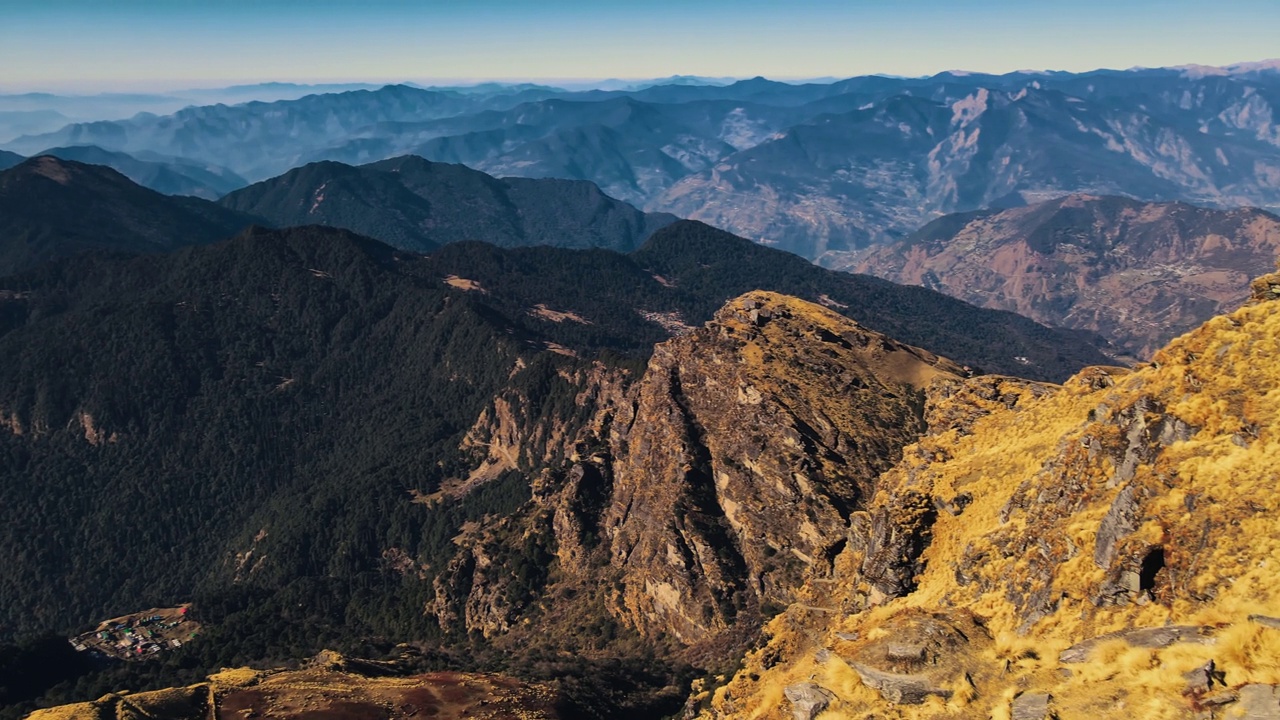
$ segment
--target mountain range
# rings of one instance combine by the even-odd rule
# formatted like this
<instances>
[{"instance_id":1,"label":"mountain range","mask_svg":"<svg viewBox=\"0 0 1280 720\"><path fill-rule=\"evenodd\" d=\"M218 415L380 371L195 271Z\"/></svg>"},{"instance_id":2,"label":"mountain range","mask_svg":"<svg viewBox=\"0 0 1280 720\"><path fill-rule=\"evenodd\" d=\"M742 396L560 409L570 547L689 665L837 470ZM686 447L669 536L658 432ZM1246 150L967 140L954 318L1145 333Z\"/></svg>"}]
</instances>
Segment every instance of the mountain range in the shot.
<instances>
[{"instance_id":1,"label":"mountain range","mask_svg":"<svg viewBox=\"0 0 1280 720\"><path fill-rule=\"evenodd\" d=\"M719 614L676 636L663 635L615 603L644 603L642 555L618 565L590 529L549 535L558 522L602 528L615 467L598 459L575 470L573 458L617 457L617 489L658 487L646 468L676 439L651 434L626 440L619 414L638 401L649 434L671 402L708 414L739 392L724 383L695 391L720 364L666 370L638 385L655 343L670 342L690 353L721 331L696 329L736 295L762 288L798 293L825 305L817 315L765 296L758 307L722 311L718 323L748 337L761 322L768 342L758 352L733 341L724 350L754 362L759 384L793 351L831 367L760 407L758 425L789 426L799 449L769 461L812 468L805 483L831 483L823 528L866 491L867 477L916 432L920 386L934 365L959 376L984 368L1054 379L1106 358L1081 333L1053 330L1010 313L983 310L926 289L833 271L689 220L662 227L635 253L458 242L418 256L336 228L251 229L228 241L185 246L167 254L79 253L0 280L0 474L31 481L3 484L4 554L14 560L0 582L1 627L8 641L66 629L134 607L196 597L207 636L181 655L192 669L292 657L330 645L356 649L370 636L417 638L445 665L497 670L526 664L541 678L579 678L571 697L595 716L644 717L682 702L690 666L675 649L689 645L700 668L728 662L770 607L786 600L802 575L785 557L748 556L773 589L751 593L730 554L717 572L743 592L724 594ZM4 180L34 182L48 196L114 182L146 197L232 212L198 200L160 197L105 169L41 156L9 171ZM627 542L655 548L660 528L636 515L609 520ZM139 671L158 683L172 671L162 664L63 678L101 688ZM815 394L879 409L874 422L840 404L787 419ZM84 202L78 221L100 227L127 204ZM723 536L723 520L669 530L691 544ZM704 507L675 488L632 507ZM579 629L556 626L547 604L580 609ZM683 606L702 596L698 575L670 577L686 585ZM840 372L831 358L865 357L869 370ZM617 573L628 576L618 600L602 594ZM826 541L806 540L796 549L811 557ZM912 363L909 371L878 369L888 361ZM827 422L839 432L811 447ZM942 362L931 348L946 349L958 362ZM563 552L562 571L547 563Z\"/></svg>"},{"instance_id":2,"label":"mountain range","mask_svg":"<svg viewBox=\"0 0 1280 720\"><path fill-rule=\"evenodd\" d=\"M574 91L535 85L361 89L71 126L53 136L24 138L0 185L0 718L91 719L518 717L811 720L865 716L893 718L1280 717L1280 587L1274 575L1280 332L1280 217L1238 203L1274 204L1276 67L859 78L799 84L683 78L644 87ZM746 227L747 238L695 218Z\"/></svg>"},{"instance_id":3,"label":"mountain range","mask_svg":"<svg viewBox=\"0 0 1280 720\"><path fill-rule=\"evenodd\" d=\"M675 216L641 212L604 194L591 182L547 179L496 178L463 166L429 162L414 155L355 167L333 162L314 163L229 194L218 202L224 207L257 216L278 227L317 224L350 229L405 250L424 251L452 242L480 239L501 246L550 245L573 248L602 247L626 252L636 249L653 231L676 220Z\"/></svg>"},{"instance_id":4,"label":"mountain range","mask_svg":"<svg viewBox=\"0 0 1280 720\"><path fill-rule=\"evenodd\" d=\"M1010 310L1050 325L1096 331L1127 352L1144 358L1176 337L1213 317L1235 309L1248 297L1248 280L1269 271L1280 254L1280 217L1253 208L1214 210L1178 203L1146 203L1119 197L1074 195L1023 207L943 216L902 240L865 249L842 267L907 284L924 285L980 306Z\"/></svg>"},{"instance_id":5,"label":"mountain range","mask_svg":"<svg viewBox=\"0 0 1280 720\"><path fill-rule=\"evenodd\" d=\"M190 248L62 293L120 298L131 274L161 279L144 307L97 308L92 326L42 312L45 322L68 324L8 377L35 377L38 354L100 332L122 349L170 336L197 339L224 373L176 383L164 372L173 355L151 353L145 367L69 366L111 375L116 384L12 414L6 456L31 459L46 494L40 503L5 498L19 540L28 524L79 505L95 538L133 535L130 573L147 567L149 590L187 565L150 559L152 552L188 554L194 545L161 540L215 515L236 517L224 503L246 480L255 510L240 531L209 524L230 546L194 568L222 576L223 591L197 597L204 636L176 651L167 669L134 670L132 687L161 687L182 668L196 670L343 642L343 632L390 630L415 642L364 646L385 657L361 662L323 651L302 670L225 670L181 689L121 695L47 711L41 718L200 717L211 709L334 717L384 708L383 717L413 717L421 702L452 718L485 699L503 712L538 717L815 718L873 713L901 718L1105 716L1133 703L1147 716L1267 717L1279 707L1273 555L1275 404L1254 401L1274 392L1280 274L1257 279L1246 306L1182 336L1140 368L1086 367L1062 385L968 372L948 359L875 332L820 305L760 290L732 298L704 326L658 344L646 366L580 355L563 344L533 355L483 307L483 285L433 280L385 247L334 229L252 233L222 245ZM332 354L312 370L303 354L283 378L280 351L355 333L371 358L429 357L444 372L364 375L354 354ZM205 454L234 448L235 466L166 462L167 452L135 452L173 432L180 445L205 438ZM88 472L74 484L53 482L53 449ZM520 678L430 673L434 662L501 670ZM56 561L63 543L40 543L43 552L16 553L24 563ZM381 310L359 322L335 322L363 299ZM273 457L280 471L302 462L300 478L252 472ZM147 522L115 507L166 506ZM99 474L137 455L126 477ZM38 422L60 403L70 422ZM257 320L273 327L223 343ZM139 399L129 388L145 375L152 394ZM546 327L583 324L561 311ZM273 431L255 433L244 418L262 418ZM422 323L422 300L436 303L431 323ZM100 687L86 674L75 688L82 694ZM405 428L403 411L426 423ZM72 564L67 578L93 572Z\"/></svg>"},{"instance_id":6,"label":"mountain range","mask_svg":"<svg viewBox=\"0 0 1280 720\"><path fill-rule=\"evenodd\" d=\"M168 195L194 196L209 200L216 200L231 191L245 186L246 181L230 171L219 167L179 158L169 158L141 152L137 157L123 153L106 151L94 146L74 146L47 149L35 154L57 157L61 159L110 167L140 185Z\"/></svg>"},{"instance_id":7,"label":"mountain range","mask_svg":"<svg viewBox=\"0 0 1280 720\"><path fill-rule=\"evenodd\" d=\"M1280 202L1280 134L1272 118L1280 87L1280 74L1261 64L1245 72L1180 69L989 75L948 72L928 78L859 77L830 83L786 84L756 78L723 85L664 84L635 90L564 90L511 87L473 94L399 86L310 96L286 101L186 108L172 115L70 125L54 133L19 138L6 146L25 155L56 146L95 145L112 152L149 152L223 166L254 182L321 159L360 164L408 154L467 165L491 174L590 180L610 195L645 209L707 221L741 235L816 259L903 237L941 214L1033 202L1069 193L1122 194L1145 200L1180 200L1220 207L1242 205L1276 207Z\"/></svg>"},{"instance_id":8,"label":"mountain range","mask_svg":"<svg viewBox=\"0 0 1280 720\"><path fill-rule=\"evenodd\" d=\"M281 226L320 224L360 231L402 249L420 252L462 240L484 238L503 246L550 245L565 247L604 247L626 252L636 249L653 231L674 221L675 217L642 212L602 194L594 185L581 181L497 179L465 167L433 163L409 156L359 168L323 162L241 190L215 204L198 198L165 195L139 185L112 168L42 155L0 172L0 276L32 269L49 260L93 249L133 252L161 251L223 239L250 225ZM159 165L135 162L125 156L105 158L157 181L174 175L150 172ZM65 154L98 159L101 150L75 147Z\"/></svg>"}]
</instances>

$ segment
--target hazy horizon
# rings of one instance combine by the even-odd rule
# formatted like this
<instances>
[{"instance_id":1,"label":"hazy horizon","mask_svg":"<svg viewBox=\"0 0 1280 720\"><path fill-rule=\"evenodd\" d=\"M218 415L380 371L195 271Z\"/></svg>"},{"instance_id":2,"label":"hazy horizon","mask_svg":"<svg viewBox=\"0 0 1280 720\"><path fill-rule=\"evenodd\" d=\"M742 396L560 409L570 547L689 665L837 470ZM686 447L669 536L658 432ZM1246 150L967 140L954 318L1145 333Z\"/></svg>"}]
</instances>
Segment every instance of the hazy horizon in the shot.
<instances>
[{"instance_id":1,"label":"hazy horizon","mask_svg":"<svg viewBox=\"0 0 1280 720\"><path fill-rule=\"evenodd\" d=\"M1020 68L1012 70L989 71L963 67L950 67L919 75L909 75L885 72L870 72L851 75L776 76L764 74L715 76L681 73L661 76L544 78L533 77L359 78L259 78L205 79L185 84L168 81L127 81L87 84L83 82L69 81L25 87L0 82L0 95L38 94L42 93L71 96L146 94L162 95L167 93L204 92L275 85L305 87L348 86L367 85L380 87L403 84L431 87L468 87L486 84L534 84L569 89L609 83L642 83L685 77L734 82L761 77L767 80L786 83L831 82L862 76L874 76L908 78L925 78L943 73L972 74L1048 73L1063 72L1077 73L1194 67L1222 68L1260 64L1266 64L1280 71L1280 52L1274 57L1248 59L1210 65L1203 63L1177 63L1165 65L1144 65L1125 67L1095 67L1082 70L1064 70L1060 68Z\"/></svg>"},{"instance_id":2,"label":"hazy horizon","mask_svg":"<svg viewBox=\"0 0 1280 720\"><path fill-rule=\"evenodd\" d=\"M870 1L798 0L785 8L761 0L629 3L553 0L535 5L517 0L474 0L465 4L395 0L360 4L347 0L225 0L219 4L189 0L122 0L108 4L86 0L6 0L6 21L0 29L0 62L6 69L0 92L159 92L274 82L307 84L411 82L434 85L485 82L581 83L599 79L646 80L677 75L750 78L758 75L782 80L879 74L918 77L953 69L997 74L1025 69L1079 72L1102 68L1161 67L1191 64L1221 66L1276 57L1274 38L1280 27L1280 4L1270 0L1226 0L1213 4L1183 0L1119 3L1087 0L1070 4L1033 2L905 0L888 5Z\"/></svg>"}]
</instances>

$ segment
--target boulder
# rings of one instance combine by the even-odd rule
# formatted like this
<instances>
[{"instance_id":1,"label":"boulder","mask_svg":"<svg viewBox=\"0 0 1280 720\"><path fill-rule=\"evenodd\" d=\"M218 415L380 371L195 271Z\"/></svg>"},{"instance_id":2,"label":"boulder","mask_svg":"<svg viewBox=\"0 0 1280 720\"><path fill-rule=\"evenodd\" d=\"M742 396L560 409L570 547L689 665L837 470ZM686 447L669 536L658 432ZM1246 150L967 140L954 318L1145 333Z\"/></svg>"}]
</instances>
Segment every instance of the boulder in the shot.
<instances>
[{"instance_id":1,"label":"boulder","mask_svg":"<svg viewBox=\"0 0 1280 720\"><path fill-rule=\"evenodd\" d=\"M784 694L792 706L792 715L795 720L813 720L826 709L835 698L834 694L822 687L813 683L801 683L788 686L784 689Z\"/></svg>"},{"instance_id":2,"label":"boulder","mask_svg":"<svg viewBox=\"0 0 1280 720\"><path fill-rule=\"evenodd\" d=\"M1252 684L1241 687L1238 691L1238 699L1231 711L1232 716L1243 720L1280 720L1280 686L1259 684Z\"/></svg>"},{"instance_id":3,"label":"boulder","mask_svg":"<svg viewBox=\"0 0 1280 720\"><path fill-rule=\"evenodd\" d=\"M952 696L952 691L935 685L926 675L902 674L882 671L859 663L850 663L861 678L864 684L876 690L888 701L895 704L917 705L922 703L932 696L948 699Z\"/></svg>"},{"instance_id":4,"label":"boulder","mask_svg":"<svg viewBox=\"0 0 1280 720\"><path fill-rule=\"evenodd\" d=\"M1117 639L1122 640L1134 647L1157 649L1181 642L1189 642L1203 644L1209 644L1215 641L1209 634L1209 629L1198 626L1171 626L1140 628L1107 634L1087 640L1072 646L1059 655L1059 661L1063 663L1079 663L1087 660L1094 649L1102 643Z\"/></svg>"},{"instance_id":5,"label":"boulder","mask_svg":"<svg viewBox=\"0 0 1280 720\"><path fill-rule=\"evenodd\" d=\"M1051 695L1045 693L1025 693L1014 699L1011 709L1011 720L1050 720L1055 717L1050 708Z\"/></svg>"}]
</instances>

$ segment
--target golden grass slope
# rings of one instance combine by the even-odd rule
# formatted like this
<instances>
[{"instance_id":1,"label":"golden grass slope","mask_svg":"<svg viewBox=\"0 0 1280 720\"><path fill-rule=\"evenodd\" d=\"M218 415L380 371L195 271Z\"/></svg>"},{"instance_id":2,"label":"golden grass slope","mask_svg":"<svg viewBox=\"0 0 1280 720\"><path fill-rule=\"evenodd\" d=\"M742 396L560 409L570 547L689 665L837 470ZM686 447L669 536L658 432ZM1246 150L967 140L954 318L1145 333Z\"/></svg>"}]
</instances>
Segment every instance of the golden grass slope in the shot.
<instances>
[{"instance_id":1,"label":"golden grass slope","mask_svg":"<svg viewBox=\"0 0 1280 720\"><path fill-rule=\"evenodd\" d=\"M930 410L931 433L906 451L902 463L881 477L873 505L890 510L904 497L927 495L935 509L915 528L924 539L913 587L895 596L878 591L866 572L870 543L855 530L837 563L836 583L806 587L807 598L772 621L767 644L749 656L741 672L704 701L704 717L729 718L852 717L903 718L1009 718L1016 700L1048 694L1048 711L1060 718L1205 718L1238 716L1259 685L1280 685L1280 630L1266 619L1280 613L1280 305L1280 276L1254 283L1255 302L1177 339L1136 370L1089 368L1059 388L993 378L935 382ZM1060 660L1063 651L1091 638L1141 628L1162 628L1172 639L1152 640L1152 633L1106 638L1076 651L1082 662ZM892 702L879 673L924 690L919 703ZM1192 671L1214 661L1212 679L1198 686ZM817 685L807 706L790 701L807 684ZM811 612L813 605L839 609L836 614Z\"/></svg>"},{"instance_id":2,"label":"golden grass slope","mask_svg":"<svg viewBox=\"0 0 1280 720\"><path fill-rule=\"evenodd\" d=\"M327 651L316 658L307 669L286 671L261 671L244 668L221 671L199 685L150 692L110 694L98 700L37 711L28 717L32 720L238 720L249 718L294 718L298 720L344 720L432 718L439 720L468 718L498 720L555 720L559 695L547 686L525 684L499 675L440 672L409 676L374 676L368 672L375 663L359 663L353 668L339 654Z\"/></svg>"}]
</instances>

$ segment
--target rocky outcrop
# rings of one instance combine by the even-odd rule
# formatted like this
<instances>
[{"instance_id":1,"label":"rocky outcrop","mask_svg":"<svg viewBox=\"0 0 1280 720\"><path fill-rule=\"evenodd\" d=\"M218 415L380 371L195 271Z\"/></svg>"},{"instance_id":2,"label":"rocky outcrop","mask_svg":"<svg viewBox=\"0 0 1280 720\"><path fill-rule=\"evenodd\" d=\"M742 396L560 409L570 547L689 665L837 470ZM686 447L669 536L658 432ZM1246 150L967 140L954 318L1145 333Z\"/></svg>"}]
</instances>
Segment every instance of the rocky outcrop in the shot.
<instances>
[{"instance_id":1,"label":"rocky outcrop","mask_svg":"<svg viewBox=\"0 0 1280 720\"><path fill-rule=\"evenodd\" d=\"M1058 655L1059 662L1068 664L1086 662L1098 647L1108 642L1122 642L1131 647L1157 649L1184 642L1210 644L1214 642L1212 636L1213 628L1190 626L1170 626L1147 628L1139 628L1112 633L1090 639L1072 646Z\"/></svg>"},{"instance_id":2,"label":"rocky outcrop","mask_svg":"<svg viewBox=\"0 0 1280 720\"><path fill-rule=\"evenodd\" d=\"M785 696L792 706L792 713L794 720L813 720L827 708L835 696L828 690L812 683L801 683L784 688Z\"/></svg>"},{"instance_id":3,"label":"rocky outcrop","mask_svg":"<svg viewBox=\"0 0 1280 720\"><path fill-rule=\"evenodd\" d=\"M442 492L466 493L504 472L538 473L530 502L516 517L490 519L466 529L455 541L460 550L434 580L435 597L428 609L444 627L477 632L491 639L510 632L543 597L592 594L587 588L609 588L608 611L652 641L703 647L730 632L739 646L764 616L785 606L809 577L830 577L833 559L850 539L849 523L876 491L874 482L926 428L925 386L934 381L956 383L966 372L949 361L875 333L818 305L759 291L731 301L703 328L658 346L643 377L629 387L624 377L595 368L559 372L555 380L573 386L585 418L568 425L516 390L497 398L468 434L464 447L475 448L476 469ZM922 536L897 531L909 525L903 514L928 516L935 512L927 495L904 500L895 515L876 516L875 556L896 557L924 545ZM886 560L879 582L893 595L910 583L910 575ZM726 660L725 643L712 654ZM516 368L513 379L535 370Z\"/></svg>"},{"instance_id":4,"label":"rocky outcrop","mask_svg":"<svg viewBox=\"0 0 1280 720\"><path fill-rule=\"evenodd\" d=\"M895 705L920 705L933 696L946 701L966 686L972 687L975 681L965 664L965 658L990 644L990 639L985 628L977 623L974 616L966 612L928 614L909 612L902 613L886 622L880 637L853 644L855 649L842 654L866 686L877 691L883 699Z\"/></svg>"},{"instance_id":5,"label":"rocky outcrop","mask_svg":"<svg viewBox=\"0 0 1280 720\"><path fill-rule=\"evenodd\" d=\"M1280 273L1270 273L1254 280L1251 284L1250 303L1256 303L1267 302L1280 299Z\"/></svg>"},{"instance_id":6,"label":"rocky outcrop","mask_svg":"<svg viewBox=\"0 0 1280 720\"><path fill-rule=\"evenodd\" d=\"M1011 708L1011 720L1052 720L1056 717L1050 709L1051 696L1046 693L1025 693L1015 698Z\"/></svg>"},{"instance_id":7,"label":"rocky outcrop","mask_svg":"<svg viewBox=\"0 0 1280 720\"><path fill-rule=\"evenodd\" d=\"M1073 195L1026 207L945 216L903 240L870 249L831 264L850 271L876 275L902 284L921 285L987 308L1009 310L1053 326L1098 332L1122 351L1145 358L1174 337L1223 312L1232 311L1247 299L1247 280L1269 270L1280 251L1280 217L1255 209L1215 210L1178 203L1145 203L1125 198Z\"/></svg>"},{"instance_id":8,"label":"rocky outcrop","mask_svg":"<svg viewBox=\"0 0 1280 720\"><path fill-rule=\"evenodd\" d=\"M940 419L892 468L875 479L876 492L853 517L848 544L835 559L833 577L811 579L792 606L766 627L767 641L712 701L707 717L785 718L778 689L803 680L834 691L829 714L896 717L1115 717L1119 707L1143 717L1224 718L1274 713L1280 651L1273 608L1280 607L1275 520L1280 504L1275 491L1280 416L1272 399L1280 393L1280 318L1265 279L1255 302L1179 338L1138 369L1088 369L1058 388L987 378L937 381L929 390L928 417ZM812 612L819 603L836 611Z\"/></svg>"},{"instance_id":9,"label":"rocky outcrop","mask_svg":"<svg viewBox=\"0 0 1280 720\"><path fill-rule=\"evenodd\" d=\"M612 465L607 441L616 418L630 413L628 390L633 381L626 371L592 362L527 367L520 361L512 371L510 387L492 401L464 437L461 449L470 453L473 468L463 476L446 480L438 491L415 499L432 508L470 494L510 472L530 476L531 498L520 511L509 516L492 516L465 525L452 542L459 548L446 565L433 574L433 597L425 609L443 628L495 639L510 632L549 590L548 584L590 585L606 574L608 562L600 556L600 522L612 492ZM569 407L549 408L557 399L573 398Z\"/></svg>"},{"instance_id":10,"label":"rocky outcrop","mask_svg":"<svg viewBox=\"0 0 1280 720\"><path fill-rule=\"evenodd\" d=\"M757 292L730 301L705 328L659 346L636 392L634 421L614 435L615 477L612 502L603 522L613 563L624 580L615 605L620 615L647 635L670 634L685 644L705 640L739 622L758 620L765 606L789 603L806 577L830 575L832 560L844 544L849 517L873 494L875 477L895 462L904 446L924 431L923 387L936 377L958 378L964 371L950 362L865 329L826 308L776 294Z\"/></svg>"}]
</instances>

